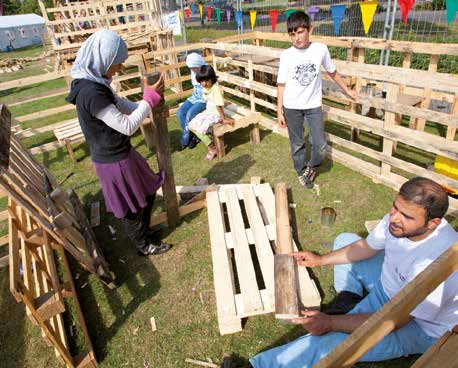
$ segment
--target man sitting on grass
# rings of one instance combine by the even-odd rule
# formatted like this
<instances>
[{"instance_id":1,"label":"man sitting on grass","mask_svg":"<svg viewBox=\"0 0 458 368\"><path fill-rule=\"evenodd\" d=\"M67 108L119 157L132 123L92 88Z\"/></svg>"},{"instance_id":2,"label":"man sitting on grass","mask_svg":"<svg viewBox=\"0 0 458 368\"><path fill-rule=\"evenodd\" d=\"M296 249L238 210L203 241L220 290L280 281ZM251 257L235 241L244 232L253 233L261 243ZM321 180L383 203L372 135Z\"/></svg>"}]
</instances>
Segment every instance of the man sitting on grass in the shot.
<instances>
[{"instance_id":1,"label":"man sitting on grass","mask_svg":"<svg viewBox=\"0 0 458 368\"><path fill-rule=\"evenodd\" d=\"M317 255L308 251L292 253L300 266L313 267L334 264L334 286L338 293L336 302L323 313L318 311L305 311L303 318L296 318L292 323L301 324L309 333L288 344L261 353L251 358L250 362L254 368L300 368L311 367L328 354L351 333L392 298L430 264L458 240L458 234L443 217L448 209L448 196L441 186L429 179L417 177L406 182L400 189L389 212L366 239L347 233L339 235L335 240L333 252L323 255ZM458 272L455 272L411 312L409 320L385 337L362 357L361 361L381 361L424 352L444 333L453 329L458 323Z\"/></svg>"}]
</instances>

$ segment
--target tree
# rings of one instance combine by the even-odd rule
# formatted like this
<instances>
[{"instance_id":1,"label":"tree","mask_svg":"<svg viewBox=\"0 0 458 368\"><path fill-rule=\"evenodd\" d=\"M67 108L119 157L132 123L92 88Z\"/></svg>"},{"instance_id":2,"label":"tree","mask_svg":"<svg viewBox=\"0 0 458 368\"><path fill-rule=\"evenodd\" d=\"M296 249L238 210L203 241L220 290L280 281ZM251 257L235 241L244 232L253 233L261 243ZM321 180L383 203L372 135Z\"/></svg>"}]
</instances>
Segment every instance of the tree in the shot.
<instances>
[{"instance_id":1,"label":"tree","mask_svg":"<svg viewBox=\"0 0 458 368\"><path fill-rule=\"evenodd\" d=\"M38 4L38 0L24 0L20 1L16 0L1 0L3 4L4 14L2 15L6 15L27 14L34 13L42 16L42 14ZM45 6L48 7L52 7L53 5L52 0L44 0Z\"/></svg>"},{"instance_id":2,"label":"tree","mask_svg":"<svg viewBox=\"0 0 458 368\"><path fill-rule=\"evenodd\" d=\"M3 6L3 15L11 15L18 14L20 11L20 5L21 5L18 1L12 0L2 0Z\"/></svg>"}]
</instances>

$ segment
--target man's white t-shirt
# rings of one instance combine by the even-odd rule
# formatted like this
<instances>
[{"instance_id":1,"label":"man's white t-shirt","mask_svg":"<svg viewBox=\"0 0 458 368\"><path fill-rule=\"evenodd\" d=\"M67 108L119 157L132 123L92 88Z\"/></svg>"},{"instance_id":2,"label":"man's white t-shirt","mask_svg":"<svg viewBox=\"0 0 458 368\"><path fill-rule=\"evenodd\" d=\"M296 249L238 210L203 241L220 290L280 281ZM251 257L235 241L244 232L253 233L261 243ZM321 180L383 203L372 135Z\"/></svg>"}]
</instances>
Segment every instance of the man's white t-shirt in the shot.
<instances>
[{"instance_id":1,"label":"man's white t-shirt","mask_svg":"<svg viewBox=\"0 0 458 368\"><path fill-rule=\"evenodd\" d=\"M445 219L442 219L440 225L426 238L420 241L412 241L407 238L396 238L389 232L389 216L388 213L366 239L370 247L379 250L386 250L381 275L381 282L385 292L391 299L431 263L458 240L458 234L448 223ZM454 326L458 324L458 272L454 272L446 281L442 283L421 303L410 313L427 335L437 338L447 331L452 330Z\"/></svg>"},{"instance_id":2,"label":"man's white t-shirt","mask_svg":"<svg viewBox=\"0 0 458 368\"><path fill-rule=\"evenodd\" d=\"M299 49L293 46L281 52L277 83L285 85L283 100L283 106L290 109L310 109L322 106L322 89L321 66L329 73L333 73L336 69L331 60L328 48L324 43L312 42L307 49Z\"/></svg>"}]
</instances>

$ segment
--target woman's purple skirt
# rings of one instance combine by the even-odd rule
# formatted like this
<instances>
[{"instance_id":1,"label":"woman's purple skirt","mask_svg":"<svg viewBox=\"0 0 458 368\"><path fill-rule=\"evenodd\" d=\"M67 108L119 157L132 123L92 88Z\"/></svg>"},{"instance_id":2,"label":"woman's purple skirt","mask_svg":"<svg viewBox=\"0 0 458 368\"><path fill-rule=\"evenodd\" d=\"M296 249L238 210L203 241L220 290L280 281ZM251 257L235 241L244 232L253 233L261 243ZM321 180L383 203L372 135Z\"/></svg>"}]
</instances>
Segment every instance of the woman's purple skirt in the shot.
<instances>
[{"instance_id":1,"label":"woman's purple skirt","mask_svg":"<svg viewBox=\"0 0 458 368\"><path fill-rule=\"evenodd\" d=\"M107 212L112 212L116 218L123 218L129 210L135 213L146 206L146 196L150 195L156 192L162 184L164 179L164 175L163 171L156 174L151 170L147 162L136 150L132 148L129 153L126 159L113 163L99 163L93 162L98 177L101 185L105 201Z\"/></svg>"}]
</instances>

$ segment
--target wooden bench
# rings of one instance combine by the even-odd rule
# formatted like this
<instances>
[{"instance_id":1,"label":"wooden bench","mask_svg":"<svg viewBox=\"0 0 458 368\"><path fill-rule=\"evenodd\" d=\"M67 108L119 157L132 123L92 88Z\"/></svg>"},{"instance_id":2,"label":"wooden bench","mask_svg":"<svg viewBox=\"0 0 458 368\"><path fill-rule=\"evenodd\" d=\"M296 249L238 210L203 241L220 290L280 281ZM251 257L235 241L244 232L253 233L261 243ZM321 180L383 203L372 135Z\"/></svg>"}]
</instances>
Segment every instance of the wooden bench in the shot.
<instances>
[{"instance_id":1,"label":"wooden bench","mask_svg":"<svg viewBox=\"0 0 458 368\"><path fill-rule=\"evenodd\" d=\"M217 150L218 158L222 158L225 154L224 139L224 134L253 125L250 132L250 140L252 144L258 144L260 141L258 123L261 117L260 112L253 112L249 110L233 104L230 104L224 107L224 112L226 116L234 119L235 121L233 125L218 124L213 126L213 133L214 143Z\"/></svg>"},{"instance_id":2,"label":"wooden bench","mask_svg":"<svg viewBox=\"0 0 458 368\"><path fill-rule=\"evenodd\" d=\"M58 126L53 131L55 136L60 143L65 145L68 152L73 162L73 163L77 163L71 144L85 140L84 136L79 123L78 119L74 120L70 121Z\"/></svg>"}]
</instances>

